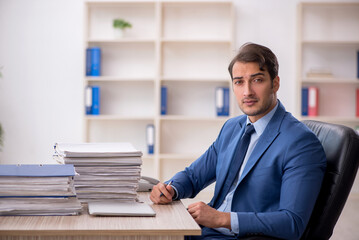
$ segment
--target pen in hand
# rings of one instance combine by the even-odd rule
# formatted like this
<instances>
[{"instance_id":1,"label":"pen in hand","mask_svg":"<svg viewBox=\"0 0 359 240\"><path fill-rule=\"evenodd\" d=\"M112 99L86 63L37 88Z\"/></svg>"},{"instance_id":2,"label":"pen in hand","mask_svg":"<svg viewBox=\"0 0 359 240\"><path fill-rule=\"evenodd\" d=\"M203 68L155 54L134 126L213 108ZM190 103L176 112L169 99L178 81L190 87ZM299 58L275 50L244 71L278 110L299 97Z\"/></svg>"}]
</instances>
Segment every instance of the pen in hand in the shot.
<instances>
[{"instance_id":1,"label":"pen in hand","mask_svg":"<svg viewBox=\"0 0 359 240\"><path fill-rule=\"evenodd\" d=\"M167 185L166 188L169 184L171 187L172 182L171 180ZM164 195L161 191L160 197L164 196Z\"/></svg>"}]
</instances>

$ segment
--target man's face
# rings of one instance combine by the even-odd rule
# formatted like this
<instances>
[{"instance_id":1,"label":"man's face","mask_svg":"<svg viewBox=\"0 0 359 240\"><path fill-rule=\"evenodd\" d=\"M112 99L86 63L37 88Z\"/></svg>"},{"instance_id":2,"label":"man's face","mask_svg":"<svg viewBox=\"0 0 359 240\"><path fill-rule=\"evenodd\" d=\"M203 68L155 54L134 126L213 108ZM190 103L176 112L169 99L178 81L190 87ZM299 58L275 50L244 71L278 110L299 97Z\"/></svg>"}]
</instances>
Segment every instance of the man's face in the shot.
<instances>
[{"instance_id":1,"label":"man's face","mask_svg":"<svg viewBox=\"0 0 359 240\"><path fill-rule=\"evenodd\" d=\"M246 63L242 62L236 62L234 65L232 70L233 78L232 82L234 94L235 94L238 104L243 113L249 116L250 121L253 123L265 115L272 110L275 106L277 102L276 92L278 91L279 87L279 78L278 76L274 79L272 84L270 76L267 70L261 71L259 67L258 63L250 62Z\"/></svg>"}]
</instances>

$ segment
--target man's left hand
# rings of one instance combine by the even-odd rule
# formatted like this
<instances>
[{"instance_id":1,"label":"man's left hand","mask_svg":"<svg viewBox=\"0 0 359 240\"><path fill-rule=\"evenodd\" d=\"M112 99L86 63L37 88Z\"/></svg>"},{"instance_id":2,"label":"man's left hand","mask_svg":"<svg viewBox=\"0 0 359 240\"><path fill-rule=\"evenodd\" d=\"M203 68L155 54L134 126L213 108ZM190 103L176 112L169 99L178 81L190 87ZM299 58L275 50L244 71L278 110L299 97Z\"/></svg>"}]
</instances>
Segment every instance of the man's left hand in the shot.
<instances>
[{"instance_id":1,"label":"man's left hand","mask_svg":"<svg viewBox=\"0 0 359 240\"><path fill-rule=\"evenodd\" d=\"M210 228L215 228L224 227L230 229L231 229L230 213L228 212L221 212L209 206L203 202L195 202L197 203L190 204L188 207L188 211L197 223L203 226Z\"/></svg>"}]
</instances>

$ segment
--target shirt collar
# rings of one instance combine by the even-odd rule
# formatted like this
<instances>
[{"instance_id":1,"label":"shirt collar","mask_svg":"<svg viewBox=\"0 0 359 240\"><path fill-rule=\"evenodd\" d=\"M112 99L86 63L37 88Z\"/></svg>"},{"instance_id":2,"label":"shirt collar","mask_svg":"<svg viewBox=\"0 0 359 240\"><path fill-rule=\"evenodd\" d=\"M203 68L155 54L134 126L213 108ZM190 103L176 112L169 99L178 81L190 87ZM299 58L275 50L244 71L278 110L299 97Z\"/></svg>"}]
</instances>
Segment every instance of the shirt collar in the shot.
<instances>
[{"instance_id":1,"label":"shirt collar","mask_svg":"<svg viewBox=\"0 0 359 240\"><path fill-rule=\"evenodd\" d=\"M279 103L279 101L278 100L276 105L271 111L261 118L254 123L251 123L248 116L247 117L246 125L251 124L253 124L254 128L256 132L259 136L263 133L266 127L273 116L278 107Z\"/></svg>"}]
</instances>

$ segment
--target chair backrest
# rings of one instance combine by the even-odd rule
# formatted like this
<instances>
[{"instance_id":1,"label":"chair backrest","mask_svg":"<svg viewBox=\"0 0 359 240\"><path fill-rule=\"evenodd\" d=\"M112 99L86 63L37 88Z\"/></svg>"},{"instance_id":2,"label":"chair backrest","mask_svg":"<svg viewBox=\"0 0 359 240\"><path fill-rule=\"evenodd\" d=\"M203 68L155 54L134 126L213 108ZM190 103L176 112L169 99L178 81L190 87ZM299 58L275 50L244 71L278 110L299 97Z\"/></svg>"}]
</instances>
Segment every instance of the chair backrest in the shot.
<instances>
[{"instance_id":1,"label":"chair backrest","mask_svg":"<svg viewBox=\"0 0 359 240\"><path fill-rule=\"evenodd\" d=\"M345 126L309 120L302 121L315 133L322 144L327 158L327 168L319 195L308 225L301 239L315 239L319 240L324 239L329 239L333 232L334 227L342 211L351 189L358 169L359 159L359 135L352 129Z\"/></svg>"}]
</instances>

